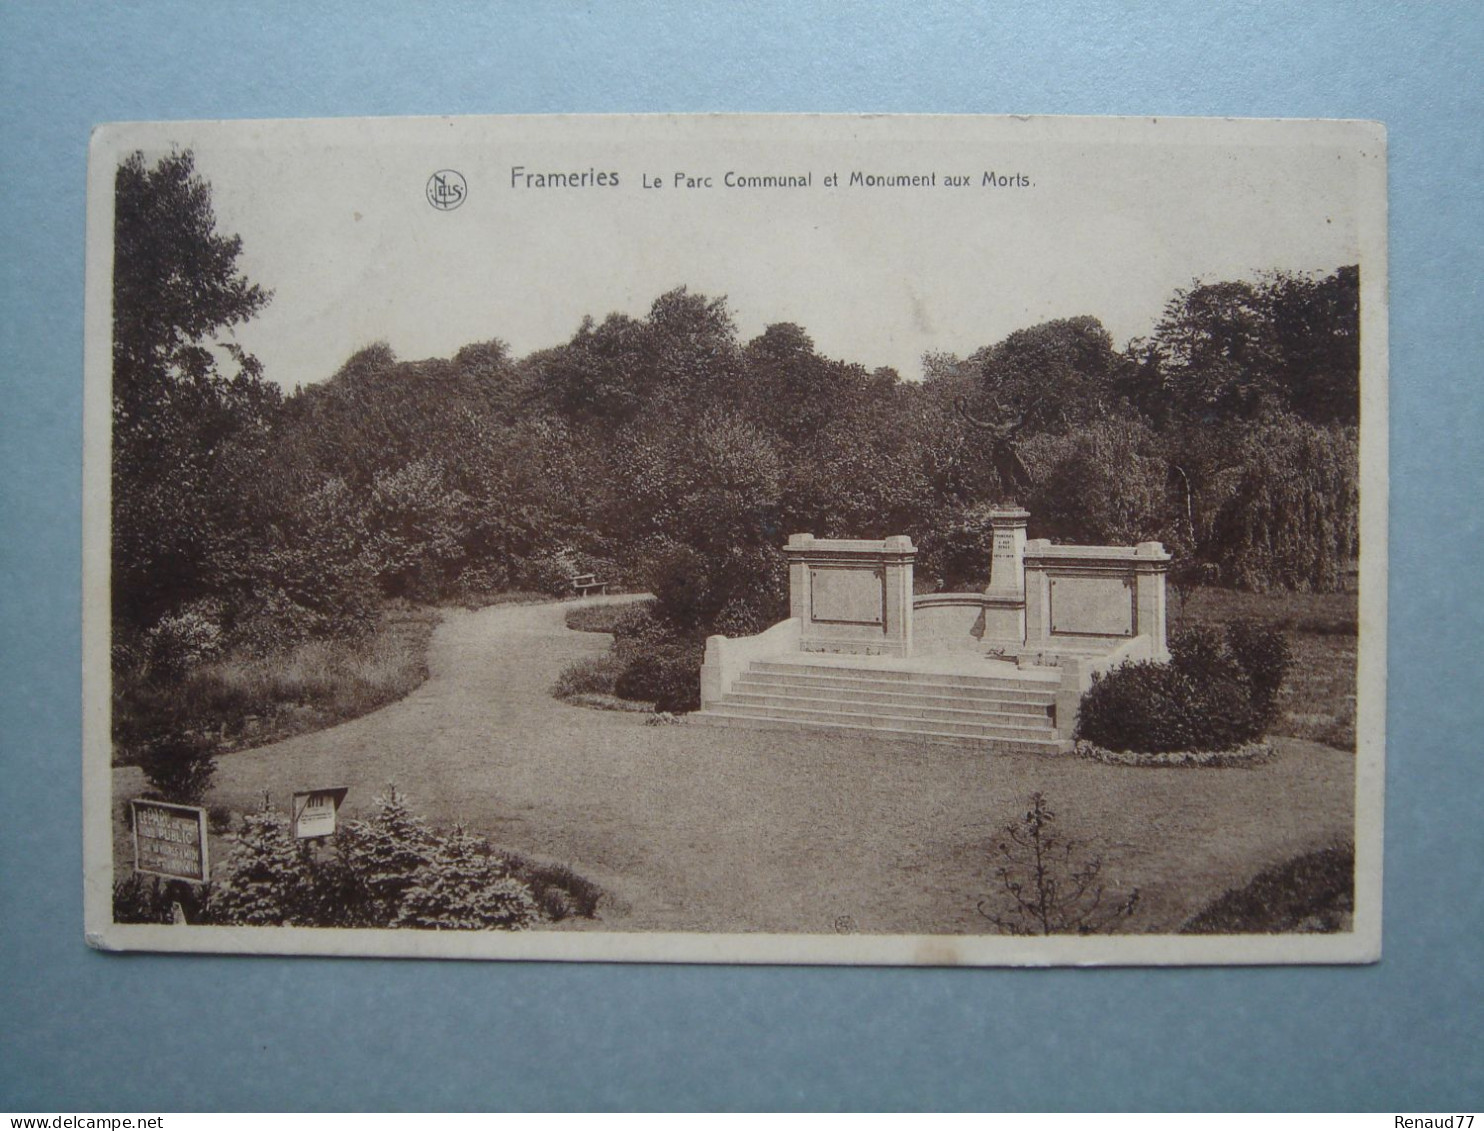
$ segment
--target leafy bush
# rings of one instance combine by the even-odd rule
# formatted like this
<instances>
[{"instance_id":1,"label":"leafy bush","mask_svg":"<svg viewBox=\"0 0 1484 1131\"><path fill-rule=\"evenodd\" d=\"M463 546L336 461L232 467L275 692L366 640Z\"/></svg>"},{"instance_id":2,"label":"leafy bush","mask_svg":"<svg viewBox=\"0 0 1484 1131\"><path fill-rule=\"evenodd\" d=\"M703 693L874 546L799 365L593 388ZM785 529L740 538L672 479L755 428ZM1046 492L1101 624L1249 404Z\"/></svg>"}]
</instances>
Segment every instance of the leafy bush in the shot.
<instances>
[{"instance_id":1,"label":"leafy bush","mask_svg":"<svg viewBox=\"0 0 1484 1131\"><path fill-rule=\"evenodd\" d=\"M1279 631L1245 619L1231 622L1226 626L1225 643L1228 651L1247 679L1250 689L1253 708L1265 728L1277 718L1278 696L1291 664L1291 656L1286 637Z\"/></svg>"},{"instance_id":2,"label":"leafy bush","mask_svg":"<svg viewBox=\"0 0 1484 1131\"><path fill-rule=\"evenodd\" d=\"M681 713L697 710L700 706L700 668L704 652L699 646L682 643L672 645L637 655L628 661L615 683L614 691L619 697L653 703L658 711Z\"/></svg>"},{"instance_id":3,"label":"leafy bush","mask_svg":"<svg viewBox=\"0 0 1484 1131\"><path fill-rule=\"evenodd\" d=\"M615 683L624 669L622 662L610 653L599 656L577 660L563 669L552 689L552 693L556 698L568 699L578 695L615 695Z\"/></svg>"},{"instance_id":4,"label":"leafy bush","mask_svg":"<svg viewBox=\"0 0 1484 1131\"><path fill-rule=\"evenodd\" d=\"M324 611L295 600L279 586L266 587L239 610L231 632L232 650L242 655L265 656L276 654L312 640L331 638L355 640L365 636L376 627L377 615L369 588L358 589L342 578L338 586L341 592L325 595L333 600Z\"/></svg>"},{"instance_id":5,"label":"leafy bush","mask_svg":"<svg viewBox=\"0 0 1484 1131\"><path fill-rule=\"evenodd\" d=\"M1242 888L1226 892L1179 928L1181 934L1315 933L1331 933L1348 929L1346 923L1354 909L1354 847L1348 842L1299 856L1260 873Z\"/></svg>"},{"instance_id":6,"label":"leafy bush","mask_svg":"<svg viewBox=\"0 0 1484 1131\"><path fill-rule=\"evenodd\" d=\"M555 554L543 554L531 557L522 563L518 578L520 587L552 596L565 596L572 592L572 578L578 571L568 557Z\"/></svg>"},{"instance_id":7,"label":"leafy bush","mask_svg":"<svg viewBox=\"0 0 1484 1131\"><path fill-rule=\"evenodd\" d=\"M1286 643L1277 631L1245 622L1235 622L1224 635L1206 626L1180 632L1172 639L1170 663L1141 662L1125 664L1111 672L1097 676L1081 703L1075 737L1112 751L1151 753L1231 750L1259 738L1275 716L1277 697L1288 662Z\"/></svg>"},{"instance_id":8,"label":"leafy bush","mask_svg":"<svg viewBox=\"0 0 1484 1131\"><path fill-rule=\"evenodd\" d=\"M575 917L594 918L602 898L602 888L563 864L536 862L515 853L503 853L499 856L510 876L528 887L543 917L551 921L559 921Z\"/></svg>"},{"instance_id":9,"label":"leafy bush","mask_svg":"<svg viewBox=\"0 0 1484 1131\"><path fill-rule=\"evenodd\" d=\"M133 924L170 924L175 922L175 908L178 904L188 923L198 923L206 920L203 886L156 876L133 873L114 882L112 894L113 918L116 923Z\"/></svg>"},{"instance_id":10,"label":"leafy bush","mask_svg":"<svg viewBox=\"0 0 1484 1131\"><path fill-rule=\"evenodd\" d=\"M617 640L626 640L651 635L659 631L655 615L655 602L651 600L620 606L621 610L612 622L610 630Z\"/></svg>"},{"instance_id":11,"label":"leafy bush","mask_svg":"<svg viewBox=\"0 0 1484 1131\"><path fill-rule=\"evenodd\" d=\"M187 609L175 614L162 617L146 635L146 647L151 675L158 679L175 678L203 662L214 658L221 653L223 637L221 627L204 610Z\"/></svg>"},{"instance_id":12,"label":"leafy bush","mask_svg":"<svg viewBox=\"0 0 1484 1131\"><path fill-rule=\"evenodd\" d=\"M263 654L241 644L222 658L200 665L178 679L163 682L143 678L138 669L115 672L112 722L116 756L122 762L139 762L145 749L167 735L209 736L221 748L271 741L362 715L408 694L427 678L426 652L438 614L433 610L387 608L378 620L375 634L359 639L312 640Z\"/></svg>"},{"instance_id":13,"label":"leafy bush","mask_svg":"<svg viewBox=\"0 0 1484 1131\"><path fill-rule=\"evenodd\" d=\"M621 698L654 704L656 709L678 713L698 709L700 669L705 647L694 630L681 630L655 613L656 604L646 603L630 607L613 625L615 639L612 654L620 668L611 692Z\"/></svg>"},{"instance_id":14,"label":"leafy bush","mask_svg":"<svg viewBox=\"0 0 1484 1131\"><path fill-rule=\"evenodd\" d=\"M669 545L656 552L650 567L650 585L656 597L655 619L671 626L673 631L707 635L713 632L749 636L787 617L788 595L786 559L774 544L738 544L702 550L688 545Z\"/></svg>"},{"instance_id":15,"label":"leafy bush","mask_svg":"<svg viewBox=\"0 0 1484 1131\"><path fill-rule=\"evenodd\" d=\"M1190 750L1222 750L1237 746L1254 736L1250 704L1245 688L1230 679L1197 680L1170 663L1140 662L1126 664L1105 675L1097 676L1081 702L1075 737L1111 750L1156 753Z\"/></svg>"},{"instance_id":16,"label":"leafy bush","mask_svg":"<svg viewBox=\"0 0 1484 1131\"><path fill-rule=\"evenodd\" d=\"M196 734L171 733L155 737L145 744L139 756L139 763L147 779L163 799L176 803L193 805L202 800L216 772L215 744L210 738Z\"/></svg>"}]
</instances>

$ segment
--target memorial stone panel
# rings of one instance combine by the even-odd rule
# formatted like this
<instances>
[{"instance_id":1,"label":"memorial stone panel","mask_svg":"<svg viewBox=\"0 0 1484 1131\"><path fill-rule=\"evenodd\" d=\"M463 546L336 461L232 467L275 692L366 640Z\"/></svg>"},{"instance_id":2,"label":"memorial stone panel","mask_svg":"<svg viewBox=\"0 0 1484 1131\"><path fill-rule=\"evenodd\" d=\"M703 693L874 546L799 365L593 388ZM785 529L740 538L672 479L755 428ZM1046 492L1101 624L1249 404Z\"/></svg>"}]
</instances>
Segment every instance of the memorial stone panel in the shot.
<instances>
[{"instance_id":1,"label":"memorial stone panel","mask_svg":"<svg viewBox=\"0 0 1484 1131\"><path fill-rule=\"evenodd\" d=\"M1049 581L1050 624L1052 636L1101 636L1126 637L1136 635L1136 620L1132 579L1119 577L1053 577Z\"/></svg>"},{"instance_id":2,"label":"memorial stone panel","mask_svg":"<svg viewBox=\"0 0 1484 1131\"><path fill-rule=\"evenodd\" d=\"M817 622L879 625L883 623L885 598L882 571L815 566L811 570L811 616Z\"/></svg>"}]
</instances>

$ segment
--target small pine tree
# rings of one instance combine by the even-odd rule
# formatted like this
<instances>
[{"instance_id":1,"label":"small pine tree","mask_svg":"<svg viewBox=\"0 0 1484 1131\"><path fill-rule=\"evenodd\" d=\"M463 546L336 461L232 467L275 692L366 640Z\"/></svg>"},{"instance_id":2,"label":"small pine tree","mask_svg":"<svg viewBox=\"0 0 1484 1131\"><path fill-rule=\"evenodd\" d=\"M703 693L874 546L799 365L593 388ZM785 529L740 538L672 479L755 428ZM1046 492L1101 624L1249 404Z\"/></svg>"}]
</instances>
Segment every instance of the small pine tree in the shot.
<instances>
[{"instance_id":1,"label":"small pine tree","mask_svg":"<svg viewBox=\"0 0 1484 1131\"><path fill-rule=\"evenodd\" d=\"M373 922L387 926L396 920L404 893L411 887L417 874L431 861L436 839L424 820L410 810L405 796L389 784L387 793L373 799L374 811L370 819L348 823L336 839L341 863L355 879L366 903L365 912Z\"/></svg>"},{"instance_id":2,"label":"small pine tree","mask_svg":"<svg viewBox=\"0 0 1484 1131\"><path fill-rule=\"evenodd\" d=\"M211 921L245 926L306 926L321 925L315 913L313 867L292 834L287 817L270 809L266 803L260 812L244 816L242 829L218 879L213 882L207 910Z\"/></svg>"},{"instance_id":3,"label":"small pine tree","mask_svg":"<svg viewBox=\"0 0 1484 1131\"><path fill-rule=\"evenodd\" d=\"M449 834L431 829L407 807L406 798L391 787L368 820L345 822L335 836L333 853L295 839L288 818L265 805L261 812L245 817L234 847L211 891L205 921L235 925L462 929L467 930L518 929L561 914L544 912L531 883L514 875L508 861L459 825ZM129 921L163 914L159 907L130 890L115 895ZM566 886L550 885L543 889L550 902L554 891L573 897L582 884L571 876Z\"/></svg>"},{"instance_id":4,"label":"small pine tree","mask_svg":"<svg viewBox=\"0 0 1484 1131\"><path fill-rule=\"evenodd\" d=\"M1051 827L1057 818L1042 793L1032 793L1029 808L1020 820L1006 827L996 849L1001 862L995 872L1009 898L996 909L988 898L979 902L977 910L1003 933L1012 935L1093 934L1106 930L1132 915L1138 902L1138 889L1116 903L1105 904L1105 886L1099 881L1102 865L1101 858L1080 856L1075 842L1062 839Z\"/></svg>"},{"instance_id":5,"label":"small pine tree","mask_svg":"<svg viewBox=\"0 0 1484 1131\"><path fill-rule=\"evenodd\" d=\"M428 863L421 868L403 894L397 926L438 929L520 929L541 917L529 886L511 877L504 862L491 855L487 843L458 826L435 847Z\"/></svg>"}]
</instances>

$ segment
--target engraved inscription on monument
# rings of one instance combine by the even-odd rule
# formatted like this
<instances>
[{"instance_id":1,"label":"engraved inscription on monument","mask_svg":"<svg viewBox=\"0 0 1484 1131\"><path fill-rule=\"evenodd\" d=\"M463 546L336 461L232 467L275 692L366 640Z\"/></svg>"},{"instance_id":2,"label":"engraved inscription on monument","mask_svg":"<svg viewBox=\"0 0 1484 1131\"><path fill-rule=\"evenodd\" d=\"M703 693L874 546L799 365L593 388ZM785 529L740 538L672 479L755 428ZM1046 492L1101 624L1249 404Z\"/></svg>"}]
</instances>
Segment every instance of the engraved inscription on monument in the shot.
<instances>
[{"instance_id":1,"label":"engraved inscription on monument","mask_svg":"<svg viewBox=\"0 0 1484 1131\"><path fill-rule=\"evenodd\" d=\"M810 571L812 613L814 621L860 624L882 624L885 596L882 570L871 571L815 566Z\"/></svg>"},{"instance_id":2,"label":"engraved inscription on monument","mask_svg":"<svg viewBox=\"0 0 1484 1131\"><path fill-rule=\"evenodd\" d=\"M1050 577L1049 582L1051 631L1053 635L1134 636L1136 629L1135 591L1131 580L1123 578L1079 577Z\"/></svg>"}]
</instances>

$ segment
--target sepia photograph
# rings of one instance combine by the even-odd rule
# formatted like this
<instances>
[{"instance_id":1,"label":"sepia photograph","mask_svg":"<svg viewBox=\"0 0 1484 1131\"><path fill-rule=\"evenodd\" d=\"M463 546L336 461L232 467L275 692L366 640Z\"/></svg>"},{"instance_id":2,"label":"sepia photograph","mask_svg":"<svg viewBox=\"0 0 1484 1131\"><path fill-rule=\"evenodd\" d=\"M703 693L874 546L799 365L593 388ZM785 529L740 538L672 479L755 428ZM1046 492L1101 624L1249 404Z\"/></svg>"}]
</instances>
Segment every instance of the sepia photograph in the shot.
<instances>
[{"instance_id":1,"label":"sepia photograph","mask_svg":"<svg viewBox=\"0 0 1484 1131\"><path fill-rule=\"evenodd\" d=\"M1386 137L1379 123L1342 121L876 115L559 116L129 123L99 127L89 150L84 508L84 892L88 943L103 950L621 961L932 965L1360 963L1380 958L1386 666L1387 342Z\"/></svg>"}]
</instances>

